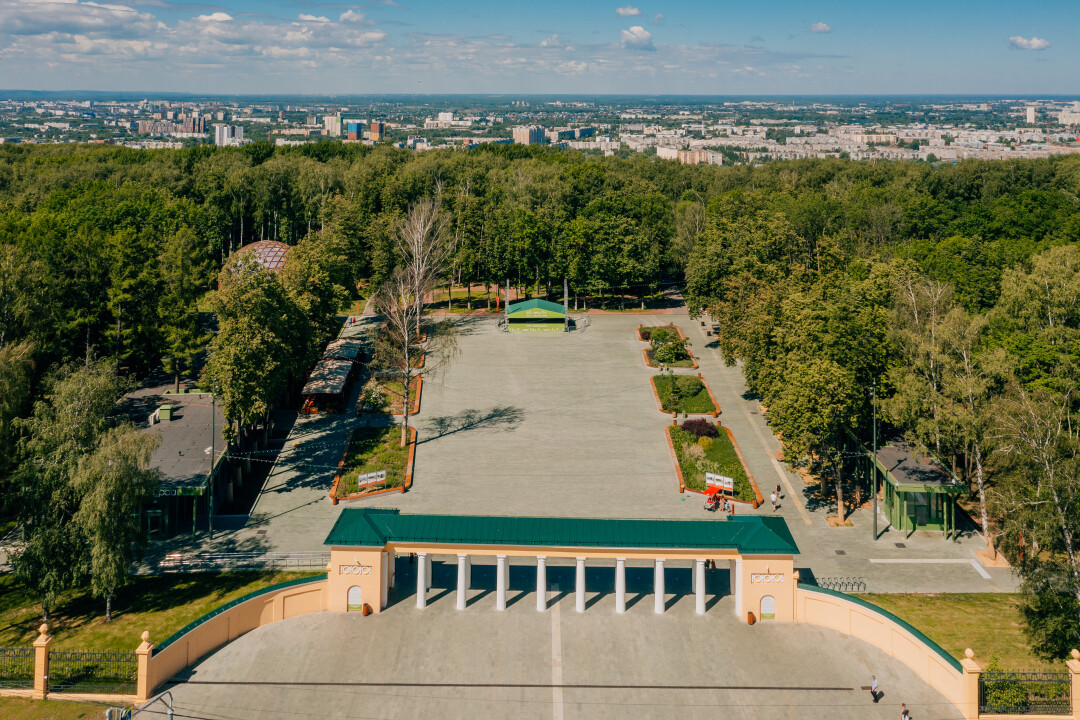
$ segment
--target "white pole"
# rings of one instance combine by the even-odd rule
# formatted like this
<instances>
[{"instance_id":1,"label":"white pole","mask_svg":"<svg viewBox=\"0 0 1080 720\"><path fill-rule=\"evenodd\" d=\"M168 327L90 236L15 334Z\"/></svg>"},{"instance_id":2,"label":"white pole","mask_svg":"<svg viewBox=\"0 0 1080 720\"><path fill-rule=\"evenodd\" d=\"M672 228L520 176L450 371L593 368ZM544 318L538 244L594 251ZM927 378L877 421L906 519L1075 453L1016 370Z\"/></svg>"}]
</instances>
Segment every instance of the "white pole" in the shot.
<instances>
[{"instance_id":1,"label":"white pole","mask_svg":"<svg viewBox=\"0 0 1080 720\"><path fill-rule=\"evenodd\" d=\"M658 558L655 560L654 577L654 612L658 614L663 614L665 609L664 563L663 559Z\"/></svg>"},{"instance_id":2,"label":"white pole","mask_svg":"<svg viewBox=\"0 0 1080 720\"><path fill-rule=\"evenodd\" d=\"M457 577L457 598L456 609L461 610L466 610L467 570L468 554L458 554Z\"/></svg>"},{"instance_id":3,"label":"white pole","mask_svg":"<svg viewBox=\"0 0 1080 720\"><path fill-rule=\"evenodd\" d=\"M586 558L579 556L576 560L576 580L575 584L576 600L576 611L580 613L585 612L586 606L586 579L585 566Z\"/></svg>"},{"instance_id":4,"label":"white pole","mask_svg":"<svg viewBox=\"0 0 1080 720\"><path fill-rule=\"evenodd\" d=\"M626 609L626 593L625 570L625 558L617 558L616 563L616 612L620 614L625 613Z\"/></svg>"},{"instance_id":5,"label":"white pole","mask_svg":"<svg viewBox=\"0 0 1080 720\"><path fill-rule=\"evenodd\" d=\"M426 585L425 589L430 590L432 586L432 577L433 573L431 556L425 553L426 561Z\"/></svg>"},{"instance_id":6,"label":"white pole","mask_svg":"<svg viewBox=\"0 0 1080 720\"><path fill-rule=\"evenodd\" d=\"M506 610L507 582L507 557L504 555L497 555L497 610L502 611Z\"/></svg>"},{"instance_id":7,"label":"white pole","mask_svg":"<svg viewBox=\"0 0 1080 720\"><path fill-rule=\"evenodd\" d=\"M547 601L546 562L546 557L542 556L537 556L537 581L536 604L537 611L542 612L547 611Z\"/></svg>"},{"instance_id":8,"label":"white pole","mask_svg":"<svg viewBox=\"0 0 1080 720\"><path fill-rule=\"evenodd\" d=\"M742 560L741 557L732 561L732 578L730 584L734 594L735 613L737 617L745 617L743 612L742 573Z\"/></svg>"},{"instance_id":9,"label":"white pole","mask_svg":"<svg viewBox=\"0 0 1080 720\"><path fill-rule=\"evenodd\" d=\"M416 607L423 610L426 606L426 597L427 581L426 577L427 569L427 553L418 553L417 574L417 578Z\"/></svg>"},{"instance_id":10,"label":"white pole","mask_svg":"<svg viewBox=\"0 0 1080 720\"><path fill-rule=\"evenodd\" d=\"M704 615L706 611L705 578L705 559L695 559L694 571L696 602L696 612L700 615Z\"/></svg>"}]
</instances>

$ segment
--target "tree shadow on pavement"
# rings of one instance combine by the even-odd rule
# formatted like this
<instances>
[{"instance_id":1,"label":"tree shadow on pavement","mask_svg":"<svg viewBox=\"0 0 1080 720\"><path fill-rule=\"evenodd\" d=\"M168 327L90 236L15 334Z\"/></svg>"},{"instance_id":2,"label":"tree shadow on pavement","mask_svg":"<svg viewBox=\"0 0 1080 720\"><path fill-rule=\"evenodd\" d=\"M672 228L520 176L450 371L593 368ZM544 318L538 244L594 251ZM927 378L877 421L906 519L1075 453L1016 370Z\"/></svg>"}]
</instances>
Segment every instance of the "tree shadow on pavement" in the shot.
<instances>
[{"instance_id":1,"label":"tree shadow on pavement","mask_svg":"<svg viewBox=\"0 0 1080 720\"><path fill-rule=\"evenodd\" d=\"M497 406L483 412L476 409L466 409L455 415L438 416L427 419L422 437L418 444L422 444L452 434L479 429L507 432L514 430L524 417L524 413L520 408L513 406Z\"/></svg>"}]
</instances>

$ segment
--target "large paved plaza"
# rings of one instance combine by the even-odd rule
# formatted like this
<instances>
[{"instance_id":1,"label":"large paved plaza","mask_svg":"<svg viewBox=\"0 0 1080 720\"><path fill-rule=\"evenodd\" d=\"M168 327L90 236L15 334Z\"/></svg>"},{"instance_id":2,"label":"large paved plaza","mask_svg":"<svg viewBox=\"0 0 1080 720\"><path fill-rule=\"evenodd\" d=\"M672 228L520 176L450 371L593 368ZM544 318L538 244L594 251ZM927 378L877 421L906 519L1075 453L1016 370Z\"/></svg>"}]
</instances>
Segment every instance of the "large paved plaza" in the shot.
<instances>
[{"instance_id":1,"label":"large paved plaza","mask_svg":"<svg viewBox=\"0 0 1080 720\"><path fill-rule=\"evenodd\" d=\"M872 543L872 510L855 511L851 528L830 528L825 518L834 511L775 459L779 445L747 390L739 367L727 367L698 322L684 316L599 315L585 331L558 335L504 334L491 318L463 318L458 355L437 375L425 379L420 413L411 420L419 429L414 486L408 494L383 494L366 503L417 512L515 515L670 518L707 518L699 495L679 495L674 467L663 433L671 417L659 412L648 378L655 372L644 364L635 331L638 323L676 322L691 339L701 372L722 407L721 421L730 428L764 496L780 481L785 497L780 507L803 553L797 564L820 578L861 578L870 592L976 592L1013 590L1016 584L1008 568L984 568L972 552L984 544L972 531L956 542L945 542L938 532L898 533L879 516L884 534ZM363 421L346 414L299 419L254 508L250 519L202 547L296 551L318 551L341 506L332 506L326 495L349 428ZM756 511L739 505L739 512L772 512L768 505ZM361 324L346 331L360 333Z\"/></svg>"},{"instance_id":2,"label":"large paved plaza","mask_svg":"<svg viewBox=\"0 0 1080 720\"><path fill-rule=\"evenodd\" d=\"M533 718L549 720L608 718L724 718L762 720L827 717L842 720L894 719L904 701L919 720L956 718L956 709L903 664L865 643L813 626L765 623L750 627L734 618L730 594L719 598L704 617L695 615L688 571L669 570L668 612L660 616L653 613L651 569L628 572L629 607L624 615L615 615L607 568L591 568L588 607L582 615L574 610L573 568L552 568L549 577L550 610L538 614L533 601L535 571L527 565L513 566L508 610L495 612L493 567L475 565L476 586L464 611L454 610L454 566L436 564L428 608L418 611L412 601L413 578L406 558L398 559L400 594L391 595L392 606L378 615L319 613L264 626L234 641L192 668L189 681L171 688L178 716L245 719L316 717L403 719L420 718ZM885 696L875 705L866 690L872 674L877 676ZM709 580L710 592L725 592L726 572L717 570Z\"/></svg>"}]
</instances>

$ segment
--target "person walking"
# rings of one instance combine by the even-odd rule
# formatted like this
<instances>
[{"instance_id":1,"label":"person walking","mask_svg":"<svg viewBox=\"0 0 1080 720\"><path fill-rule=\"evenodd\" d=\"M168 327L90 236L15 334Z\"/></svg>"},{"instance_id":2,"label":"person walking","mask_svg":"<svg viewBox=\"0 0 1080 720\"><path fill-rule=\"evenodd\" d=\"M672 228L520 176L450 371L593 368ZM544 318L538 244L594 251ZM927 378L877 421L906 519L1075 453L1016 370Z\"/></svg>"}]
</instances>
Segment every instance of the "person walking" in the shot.
<instances>
[{"instance_id":1,"label":"person walking","mask_svg":"<svg viewBox=\"0 0 1080 720\"><path fill-rule=\"evenodd\" d=\"M774 513L778 508L778 496L776 492L773 492L770 497L771 502Z\"/></svg>"},{"instance_id":2,"label":"person walking","mask_svg":"<svg viewBox=\"0 0 1080 720\"><path fill-rule=\"evenodd\" d=\"M778 498L782 498L783 497L781 489L781 484L777 483L775 491L775 493Z\"/></svg>"},{"instance_id":3,"label":"person walking","mask_svg":"<svg viewBox=\"0 0 1080 720\"><path fill-rule=\"evenodd\" d=\"M905 703L902 703L901 707L900 720L910 720L911 716L909 711Z\"/></svg>"},{"instance_id":4,"label":"person walking","mask_svg":"<svg viewBox=\"0 0 1080 720\"><path fill-rule=\"evenodd\" d=\"M872 676L872 680L870 688L871 695L874 703L877 703L879 699L878 691L879 687L878 682L876 676Z\"/></svg>"}]
</instances>

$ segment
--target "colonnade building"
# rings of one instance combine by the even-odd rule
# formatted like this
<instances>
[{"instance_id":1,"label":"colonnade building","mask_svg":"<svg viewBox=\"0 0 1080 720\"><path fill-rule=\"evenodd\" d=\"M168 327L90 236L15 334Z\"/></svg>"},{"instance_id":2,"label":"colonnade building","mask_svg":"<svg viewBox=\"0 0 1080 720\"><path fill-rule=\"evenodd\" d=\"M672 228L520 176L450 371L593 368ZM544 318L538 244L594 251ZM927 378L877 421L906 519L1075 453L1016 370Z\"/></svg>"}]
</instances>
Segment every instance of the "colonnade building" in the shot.
<instances>
[{"instance_id":1,"label":"colonnade building","mask_svg":"<svg viewBox=\"0 0 1080 720\"><path fill-rule=\"evenodd\" d=\"M573 560L576 564L574 595L578 613L586 610L586 566L590 563L615 567L614 613L626 611L626 562L649 561L653 567L655 613L665 612L665 563L691 564L697 614L705 614L707 606L705 574L706 560L729 566L735 612L738 617L790 622L795 621L797 577L792 563L799 551L783 518L770 516L740 516L714 520L659 520L406 514L394 509L344 508L324 543L331 548L326 601L328 611L344 612L360 610L367 604L376 614L387 606L390 589L395 586L395 558L399 555L416 556L416 608L425 609L432 582L432 558L457 560L456 608L464 611L472 581L472 560L477 557L496 558L495 610L506 610L510 559L526 559L536 567L536 610L547 610L547 560Z\"/></svg>"}]
</instances>

